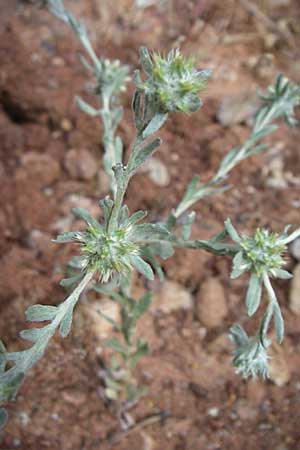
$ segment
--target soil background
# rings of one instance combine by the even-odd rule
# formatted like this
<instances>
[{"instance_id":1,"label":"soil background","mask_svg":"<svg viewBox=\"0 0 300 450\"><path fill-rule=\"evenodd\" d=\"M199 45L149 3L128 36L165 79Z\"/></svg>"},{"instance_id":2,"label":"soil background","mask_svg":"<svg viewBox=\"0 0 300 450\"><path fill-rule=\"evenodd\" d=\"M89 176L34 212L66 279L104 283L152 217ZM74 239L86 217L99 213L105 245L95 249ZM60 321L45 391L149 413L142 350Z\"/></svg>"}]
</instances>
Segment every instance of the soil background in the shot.
<instances>
[{"instance_id":1,"label":"soil background","mask_svg":"<svg viewBox=\"0 0 300 450\"><path fill-rule=\"evenodd\" d=\"M71 334L67 339L53 338L44 357L29 374L14 404L9 405L10 420L0 439L0 449L43 450L107 450L300 450L300 318L289 309L289 281L276 284L286 324L286 336L283 346L273 346L271 380L246 382L235 374L230 362L232 349L227 336L229 327L237 321L253 332L259 319L247 320L244 304L247 277L230 281L230 260L201 252L181 250L163 264L167 281L162 285L157 281L150 286L156 295L153 306L140 325L141 333L149 340L152 352L137 369L137 378L148 386L148 395L130 412L137 422L152 414L164 412L168 417L151 425L136 428L113 443L110 437L119 431L118 423L102 399L100 374L105 340L112 332L96 313L96 306L105 302L110 313L117 313L106 299L84 298L77 308ZM74 94L85 96L86 73L78 59L79 45L69 29L32 1L0 0L0 171L1 181L0 212L0 334L7 347L20 350L24 344L17 333L26 327L24 310L33 303L57 304L66 294L59 286L65 263L73 252L72 246L58 246L49 241L59 232L77 228L71 213L72 206L83 206L99 216L97 201L107 193L107 180L101 166L101 124L78 111L74 102ZM210 180L225 152L244 141L249 133L256 89L268 86L279 71L299 82L300 58L300 4L298 0L264 0L247 2L234 0L165 0L147 8L137 8L132 0L65 0L75 15L85 20L98 53L109 58L118 58L133 70L138 67L138 47L144 45L162 51L178 45L185 53L195 55L201 67L215 69L204 98L204 107L193 116L173 114L161 134L164 143L151 166L132 181L127 197L130 210L149 209L151 220L160 220L178 203L192 174L200 174L203 180ZM266 226L280 232L287 222L296 227L300 221L300 130L282 125L269 139L269 149L262 155L254 157L238 166L230 176L231 190L224 194L204 199L195 209L197 214L193 237L208 238L221 229L224 220L229 216L241 232L252 232L256 226ZM125 113L119 131L128 152L134 134L130 107L133 88L131 83L123 98ZM292 271L297 261L287 254L287 268ZM136 279L136 290L144 289L142 280ZM258 7L261 15L249 8L249 4Z\"/></svg>"}]
</instances>

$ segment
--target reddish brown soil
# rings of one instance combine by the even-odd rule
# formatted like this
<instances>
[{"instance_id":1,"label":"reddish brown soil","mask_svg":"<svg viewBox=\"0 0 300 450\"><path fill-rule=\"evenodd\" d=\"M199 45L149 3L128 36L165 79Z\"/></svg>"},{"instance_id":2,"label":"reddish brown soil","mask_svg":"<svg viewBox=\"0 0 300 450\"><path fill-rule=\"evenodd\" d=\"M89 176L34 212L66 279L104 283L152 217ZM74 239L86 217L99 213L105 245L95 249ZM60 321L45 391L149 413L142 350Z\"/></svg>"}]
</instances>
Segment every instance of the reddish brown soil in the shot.
<instances>
[{"instance_id":1,"label":"reddish brown soil","mask_svg":"<svg viewBox=\"0 0 300 450\"><path fill-rule=\"evenodd\" d=\"M182 250L164 265L167 278L180 283L193 294L195 299L202 282L213 276L218 278L225 288L228 313L225 321L217 328L206 330L193 310L147 315L141 328L149 339L153 352L138 369L137 375L148 387L149 393L132 412L137 421L162 410L170 415L165 420L133 431L114 444L109 441L109 436L118 430L117 421L107 409L99 393L100 348L104 343L94 334L80 304L76 312L71 336L64 340L54 337L46 355L28 375L15 404L9 405L10 421L1 436L0 448L30 450L90 450L97 449L140 450L300 450L300 358L299 354L300 320L288 310L288 282L277 285L286 323L286 339L281 351L282 371L288 372L282 387L272 382L245 382L235 374L230 365L230 349L226 336L229 326L238 320L248 327L243 300L247 279L229 281L230 261L205 254ZM86 75L77 58L78 44L69 30L46 12L25 1L5 0L1 2L0 31L0 167L1 181L0 238L1 258L0 285L1 337L10 349L22 348L17 332L25 327L24 310L33 303L57 304L65 294L58 284L71 248L54 246L50 241L57 231L67 226L75 194L93 205L103 193L95 177L89 180L70 177L64 162L69 149L88 149L101 164L101 126L77 110L74 104L74 94L82 93ZM255 2L276 23L281 20L291 30L288 42L279 34L276 44L270 45L271 33L257 18L253 17L235 0L170 1L165 7L134 11L132 0L80 0L69 2L75 14L83 17L91 30L94 43L99 53L109 57L118 57L135 68L138 64L137 51L141 44L163 50L179 43L185 52L198 54L203 67L214 67L215 75L205 96L205 107L193 116L174 115L162 133L164 143L158 157L168 168L172 181L163 191L144 174L137 175L129 188L128 203L132 210L139 208L149 209L154 220L166 214L177 203L193 173L200 173L205 181L211 177L224 153L245 139L250 129L242 123L225 129L215 119L223 95L268 85L279 70L299 82L299 32L300 6L298 0L291 0L286 6L270 7L271 0ZM264 167L268 165L272 151L279 142L283 142L282 158L285 170L299 180L300 165L299 130L290 130L283 125L270 140L270 151L239 166L230 178L233 188L229 193L205 200L196 207L197 219L194 235L205 239L220 228L228 215L241 230L252 230L254 226L265 225L280 231L286 223L299 224L299 184L290 182L282 189L266 188ZM131 87L124 99L126 110L120 133L128 149L133 132L130 110Z\"/></svg>"}]
</instances>

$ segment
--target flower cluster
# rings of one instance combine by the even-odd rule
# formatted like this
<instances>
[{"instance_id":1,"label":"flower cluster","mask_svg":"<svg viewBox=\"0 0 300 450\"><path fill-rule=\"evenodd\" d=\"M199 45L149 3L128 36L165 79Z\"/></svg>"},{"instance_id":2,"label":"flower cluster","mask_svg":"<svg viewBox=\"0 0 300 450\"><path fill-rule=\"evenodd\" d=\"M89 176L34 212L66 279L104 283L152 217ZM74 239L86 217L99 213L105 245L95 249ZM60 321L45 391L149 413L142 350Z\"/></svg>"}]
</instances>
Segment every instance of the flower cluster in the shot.
<instances>
[{"instance_id":1,"label":"flower cluster","mask_svg":"<svg viewBox=\"0 0 300 450\"><path fill-rule=\"evenodd\" d=\"M269 230L258 228L253 236L242 236L241 238L240 245L242 249L245 264L249 270L253 270L257 275L261 275L265 271L269 272L275 276L276 276L276 270L285 265L285 261L282 256L286 250L286 248L279 239L279 234L275 233L270 233Z\"/></svg>"},{"instance_id":2,"label":"flower cluster","mask_svg":"<svg viewBox=\"0 0 300 450\"><path fill-rule=\"evenodd\" d=\"M127 207L123 206L120 213L116 228L109 230L109 220L114 203L109 197L100 202L103 211L104 219L101 224L88 213L85 209L77 208L73 209L74 214L85 221L87 225L86 231L67 232L58 236L55 242L62 243L72 242L80 245L80 256L77 256L71 260L71 267L81 270L79 278L83 277L86 272L92 272L98 274L100 281L105 283L112 279L120 282L122 277L128 277L129 273L135 268L141 273L149 279L153 279L154 275L151 267L141 256L142 250L144 245L151 240L167 239L169 235L168 231L165 227L158 224L145 223L136 224L146 216L145 212L139 211L130 216ZM64 285L71 284L73 278L62 281ZM73 279L78 282L78 276Z\"/></svg>"},{"instance_id":3,"label":"flower cluster","mask_svg":"<svg viewBox=\"0 0 300 450\"><path fill-rule=\"evenodd\" d=\"M300 231L297 230L289 236L287 235L288 227L284 230L283 234L273 233L266 229L257 228L253 236L239 235L228 219L225 223L226 230L232 240L238 244L237 252L233 262L232 278L236 278L246 271L256 274L259 279L265 273L271 276L285 279L290 277L289 273L281 268L287 263L283 256L287 249L287 244L293 240L299 235Z\"/></svg>"},{"instance_id":4,"label":"flower cluster","mask_svg":"<svg viewBox=\"0 0 300 450\"><path fill-rule=\"evenodd\" d=\"M202 106L202 102L198 95L205 87L205 83L211 74L211 70L197 70L194 66L194 61L183 56L178 49L170 51L166 57L162 57L159 53L152 52L151 56L147 49L141 48L141 63L144 71L148 77L144 82L137 73L135 79L138 90L142 91L151 102L156 105L157 112L165 113L182 111L180 112L190 113L196 111Z\"/></svg>"},{"instance_id":5,"label":"flower cluster","mask_svg":"<svg viewBox=\"0 0 300 450\"><path fill-rule=\"evenodd\" d=\"M96 80L96 86L94 89L94 95L100 95L103 93L110 95L117 95L121 91L126 91L126 83L131 79L128 75L129 71L129 67L126 65L121 65L119 60L110 61L109 59L102 59L98 61L96 69L94 69Z\"/></svg>"},{"instance_id":6,"label":"flower cluster","mask_svg":"<svg viewBox=\"0 0 300 450\"><path fill-rule=\"evenodd\" d=\"M236 368L236 372L242 375L244 378L261 376L265 379L268 375L268 361L269 357L267 353L267 348L270 344L270 340L263 345L260 341L259 337L248 337L247 333L238 325L236 325L230 329L230 337L236 347L236 348L233 354L233 364Z\"/></svg>"}]
</instances>

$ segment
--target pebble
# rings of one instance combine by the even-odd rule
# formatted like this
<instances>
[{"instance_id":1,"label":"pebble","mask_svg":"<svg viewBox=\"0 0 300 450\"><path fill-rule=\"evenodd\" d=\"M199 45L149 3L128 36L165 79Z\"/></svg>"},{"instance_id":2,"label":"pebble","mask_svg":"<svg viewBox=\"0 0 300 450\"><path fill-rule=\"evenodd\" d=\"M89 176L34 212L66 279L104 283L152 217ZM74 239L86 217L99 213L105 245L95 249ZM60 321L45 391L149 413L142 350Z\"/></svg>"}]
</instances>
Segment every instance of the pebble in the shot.
<instances>
[{"instance_id":1,"label":"pebble","mask_svg":"<svg viewBox=\"0 0 300 450\"><path fill-rule=\"evenodd\" d=\"M22 178L30 176L34 181L36 183L42 186L46 186L51 185L54 181L58 179L60 174L60 170L59 163L48 154L42 154L34 152L28 152L23 155L21 159L21 166L16 175L17 179L21 180Z\"/></svg>"},{"instance_id":2,"label":"pebble","mask_svg":"<svg viewBox=\"0 0 300 450\"><path fill-rule=\"evenodd\" d=\"M73 128L72 122L69 119L65 118L63 119L62 120L60 124L62 130L66 132L70 132Z\"/></svg>"},{"instance_id":3,"label":"pebble","mask_svg":"<svg viewBox=\"0 0 300 450\"><path fill-rule=\"evenodd\" d=\"M142 169L142 171L147 173L152 182L156 185L162 187L168 186L170 182L170 175L167 168L164 163L156 158L150 158L145 164Z\"/></svg>"},{"instance_id":4,"label":"pebble","mask_svg":"<svg viewBox=\"0 0 300 450\"><path fill-rule=\"evenodd\" d=\"M251 91L247 90L235 95L225 96L217 113L217 118L222 126L226 127L241 123L246 122L253 118L256 113L261 105L261 100L257 97L256 91Z\"/></svg>"},{"instance_id":5,"label":"pebble","mask_svg":"<svg viewBox=\"0 0 300 450\"><path fill-rule=\"evenodd\" d=\"M159 291L155 293L151 307L151 311L155 311L159 310L167 314L168 313L181 309L191 309L193 305L193 300L192 296L189 291L180 284L176 282L172 281L165 281Z\"/></svg>"},{"instance_id":6,"label":"pebble","mask_svg":"<svg viewBox=\"0 0 300 450\"><path fill-rule=\"evenodd\" d=\"M64 162L64 165L70 176L76 179L90 180L95 176L98 170L98 166L96 161L90 152L86 149L72 149L67 152Z\"/></svg>"},{"instance_id":7,"label":"pebble","mask_svg":"<svg viewBox=\"0 0 300 450\"><path fill-rule=\"evenodd\" d=\"M289 297L289 307L291 311L297 315L299 315L300 313L300 263L298 263L295 267L293 271L293 278L291 279Z\"/></svg>"},{"instance_id":8,"label":"pebble","mask_svg":"<svg viewBox=\"0 0 300 450\"><path fill-rule=\"evenodd\" d=\"M221 283L218 278L210 278L205 281L202 284L196 298L196 308L199 320L203 323L202 324L208 328L214 328L222 325L224 319L228 313L228 309L224 289Z\"/></svg>"},{"instance_id":9,"label":"pebble","mask_svg":"<svg viewBox=\"0 0 300 450\"><path fill-rule=\"evenodd\" d=\"M110 323L99 314L99 311L106 315L118 323L120 323L120 312L118 304L112 300L104 296L101 300L94 301L87 304L82 304L82 311L84 315L88 319L95 336L101 341L105 339L110 336L114 329L113 325Z\"/></svg>"},{"instance_id":10,"label":"pebble","mask_svg":"<svg viewBox=\"0 0 300 450\"><path fill-rule=\"evenodd\" d=\"M275 383L279 388L285 385L289 382L291 377L291 373L284 354L284 348L275 341L274 340L270 349L269 372L269 379Z\"/></svg>"}]
</instances>

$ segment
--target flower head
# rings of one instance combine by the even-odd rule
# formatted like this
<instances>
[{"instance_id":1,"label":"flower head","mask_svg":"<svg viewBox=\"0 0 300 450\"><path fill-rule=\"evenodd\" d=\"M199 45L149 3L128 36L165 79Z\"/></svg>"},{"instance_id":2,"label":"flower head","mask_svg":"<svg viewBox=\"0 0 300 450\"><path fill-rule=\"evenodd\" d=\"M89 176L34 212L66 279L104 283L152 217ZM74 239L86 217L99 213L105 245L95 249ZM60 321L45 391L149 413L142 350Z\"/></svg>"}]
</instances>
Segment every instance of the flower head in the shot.
<instances>
[{"instance_id":1,"label":"flower head","mask_svg":"<svg viewBox=\"0 0 300 450\"><path fill-rule=\"evenodd\" d=\"M233 364L236 368L237 373L242 374L244 378L261 376L265 379L268 375L268 361L269 357L267 353L267 348L270 344L270 341L266 341L264 346L259 337L249 337L240 325L234 325L230 331L230 337L236 347L233 353Z\"/></svg>"},{"instance_id":2,"label":"flower head","mask_svg":"<svg viewBox=\"0 0 300 450\"><path fill-rule=\"evenodd\" d=\"M95 70L94 69L96 80L96 86L93 90L95 95L99 95L105 93L109 95L116 94L121 91L126 91L126 83L131 79L128 75L129 71L129 67L126 65L121 65L119 60L111 61L108 59L99 60L99 64Z\"/></svg>"},{"instance_id":3,"label":"flower head","mask_svg":"<svg viewBox=\"0 0 300 450\"><path fill-rule=\"evenodd\" d=\"M189 58L185 58L178 49L170 51L165 58L158 53L154 52L151 55L146 48L141 48L140 54L142 66L148 78L143 82L137 73L135 80L138 90L143 91L145 95L156 107L157 112L165 113L178 111L188 113L196 111L202 106L202 102L198 94L205 88L205 83L211 74L211 70L197 70L194 66L194 61Z\"/></svg>"},{"instance_id":4,"label":"flower head","mask_svg":"<svg viewBox=\"0 0 300 450\"><path fill-rule=\"evenodd\" d=\"M238 244L237 253L233 261L233 269L231 277L235 278L247 271L257 275L260 278L265 273L273 277L284 278L288 278L290 274L281 268L286 264L284 255L287 250L287 244L297 237L300 233L300 228L290 235L286 234L289 228L287 226L283 233L273 233L266 229L257 228L253 236L239 235L232 225L229 219L225 222L226 230L232 240Z\"/></svg>"},{"instance_id":5,"label":"flower head","mask_svg":"<svg viewBox=\"0 0 300 450\"><path fill-rule=\"evenodd\" d=\"M143 246L151 239L155 240L166 239L170 233L165 227L158 224L145 223L139 224L137 223L146 216L145 212L139 211L130 216L127 207L123 206L120 212L117 225L113 230L109 230L109 220L113 206L113 201L108 197L99 203L103 210L104 220L101 224L89 214L85 209L77 208L73 209L74 214L86 222L87 228L83 231L69 232L59 235L55 241L60 243L73 242L79 244L80 250L80 255L71 260L71 267L81 270L82 277L86 271L91 271L97 273L101 281L105 283L112 279L119 280L123 277L127 277L134 267L148 279L153 279L154 275L151 267L141 256ZM63 284L70 284L65 279Z\"/></svg>"}]
</instances>

